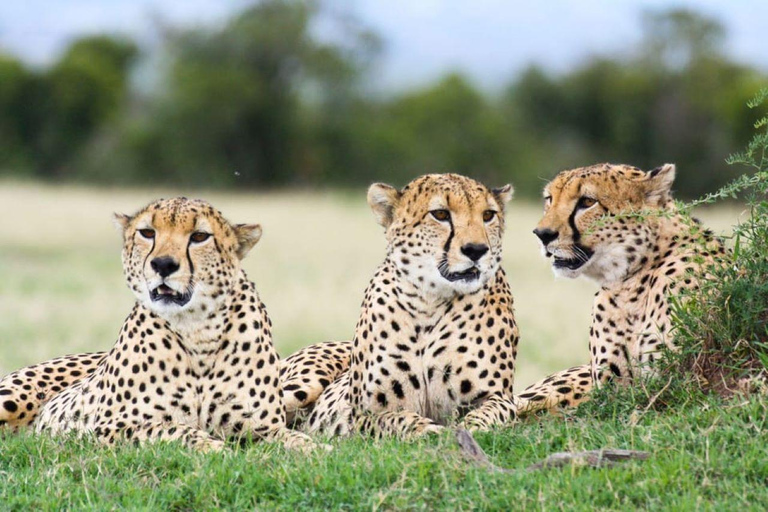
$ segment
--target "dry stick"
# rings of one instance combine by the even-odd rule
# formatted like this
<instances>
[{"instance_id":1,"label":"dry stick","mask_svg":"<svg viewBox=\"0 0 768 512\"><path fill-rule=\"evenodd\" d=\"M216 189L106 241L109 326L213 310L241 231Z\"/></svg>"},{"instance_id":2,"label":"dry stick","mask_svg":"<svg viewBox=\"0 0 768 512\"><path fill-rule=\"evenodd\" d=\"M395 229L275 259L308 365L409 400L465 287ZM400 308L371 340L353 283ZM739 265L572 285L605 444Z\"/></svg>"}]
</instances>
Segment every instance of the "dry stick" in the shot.
<instances>
[{"instance_id":1,"label":"dry stick","mask_svg":"<svg viewBox=\"0 0 768 512\"><path fill-rule=\"evenodd\" d=\"M646 406L643 411L643 415L644 414L652 407L655 402L661 395L671 384L673 379L671 377L670 379L667 383L659 392L654 395Z\"/></svg>"},{"instance_id":2,"label":"dry stick","mask_svg":"<svg viewBox=\"0 0 768 512\"><path fill-rule=\"evenodd\" d=\"M561 467L573 463L590 467L607 467L619 462L631 460L645 460L650 456L649 452L615 449L604 449L579 452L559 452L551 455L542 461L528 467L525 471L533 471L546 468ZM455 434L463 456L469 460L493 471L507 473L515 473L516 471L499 467L493 464L468 430L458 429Z\"/></svg>"},{"instance_id":3,"label":"dry stick","mask_svg":"<svg viewBox=\"0 0 768 512\"><path fill-rule=\"evenodd\" d=\"M592 450L580 452L560 452L550 455L544 460L528 467L526 471L532 471L545 468L560 467L573 463L596 468L613 466L617 462L621 462L631 460L646 460L649 456L648 452L630 450L612 449L603 449L599 450Z\"/></svg>"},{"instance_id":4,"label":"dry stick","mask_svg":"<svg viewBox=\"0 0 768 512\"><path fill-rule=\"evenodd\" d=\"M455 432L456 438L461 450L462 455L468 460L493 471L507 473L513 473L516 471L502 468L493 464L473 437L470 432L464 429L457 429Z\"/></svg>"},{"instance_id":5,"label":"dry stick","mask_svg":"<svg viewBox=\"0 0 768 512\"><path fill-rule=\"evenodd\" d=\"M635 426L639 421L642 416L647 413L664 391L670 386L672 382L672 378L671 378L662 389L651 398L645 408L640 412L637 411L633 412L630 418L630 425ZM645 384L642 384L644 390L646 390Z\"/></svg>"}]
</instances>

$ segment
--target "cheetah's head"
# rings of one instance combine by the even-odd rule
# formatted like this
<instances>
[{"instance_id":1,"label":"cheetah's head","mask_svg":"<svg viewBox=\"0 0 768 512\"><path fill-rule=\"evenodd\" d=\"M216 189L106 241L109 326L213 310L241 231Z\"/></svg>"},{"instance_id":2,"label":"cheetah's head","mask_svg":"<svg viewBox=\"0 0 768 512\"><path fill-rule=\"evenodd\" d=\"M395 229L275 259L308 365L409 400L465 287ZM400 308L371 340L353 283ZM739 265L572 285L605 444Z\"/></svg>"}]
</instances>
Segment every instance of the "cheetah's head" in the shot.
<instances>
[{"instance_id":1,"label":"cheetah's head","mask_svg":"<svg viewBox=\"0 0 768 512\"><path fill-rule=\"evenodd\" d=\"M155 201L132 216L116 214L115 218L123 233L124 242L122 255L124 271L128 285L142 304L167 320L177 320L207 316L215 311L226 299L231 288L236 281L242 259L261 237L260 225L231 224L207 202L180 197Z\"/></svg>"},{"instance_id":2,"label":"cheetah's head","mask_svg":"<svg viewBox=\"0 0 768 512\"><path fill-rule=\"evenodd\" d=\"M634 270L647 262L655 241L655 223L659 217L652 212L673 208L673 203L670 191L675 175L675 165L667 164L647 172L627 165L599 164L593 166L564 171L558 174L544 189L544 215L534 232L540 238L544 255L553 258L552 264L555 274L572 278L583 274L602 284L622 280Z\"/></svg>"},{"instance_id":3,"label":"cheetah's head","mask_svg":"<svg viewBox=\"0 0 768 512\"><path fill-rule=\"evenodd\" d=\"M385 227L388 244L388 256L407 279L428 293L443 297L477 292L496 272L501 261L501 244L504 225L504 207L514 193L510 185L491 190L475 180L455 174L429 174L418 178L399 191L391 186L379 183L372 185L368 192L368 201L379 223Z\"/></svg>"}]
</instances>

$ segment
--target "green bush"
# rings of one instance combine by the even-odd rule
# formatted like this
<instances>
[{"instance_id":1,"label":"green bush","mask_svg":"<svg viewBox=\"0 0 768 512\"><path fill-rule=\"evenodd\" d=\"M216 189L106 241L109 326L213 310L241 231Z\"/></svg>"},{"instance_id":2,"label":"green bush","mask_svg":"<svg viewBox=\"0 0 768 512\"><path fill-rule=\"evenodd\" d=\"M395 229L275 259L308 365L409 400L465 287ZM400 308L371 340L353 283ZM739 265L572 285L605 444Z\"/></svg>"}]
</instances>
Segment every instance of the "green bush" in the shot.
<instances>
[{"instance_id":1,"label":"green bush","mask_svg":"<svg viewBox=\"0 0 768 512\"><path fill-rule=\"evenodd\" d=\"M686 294L673 308L675 335L681 348L677 356L669 359L681 370L686 370L701 388L727 395L739 390L739 379L751 377L768 369L768 114L755 123L758 132L743 152L732 155L727 160L729 164L748 166L752 171L715 193L693 204L710 203L723 198L745 197L749 210L749 218L734 228L732 261L728 264L712 268L710 276L704 280L698 290ZM767 88L747 104L752 108L760 106L768 97Z\"/></svg>"},{"instance_id":2,"label":"green bush","mask_svg":"<svg viewBox=\"0 0 768 512\"><path fill-rule=\"evenodd\" d=\"M672 303L673 330L678 350L668 351L657 361L655 374L630 387L605 386L595 391L592 401L579 409L579 415L605 418L631 414L649 409L662 410L670 406L678 408L691 404L698 406L763 386L762 379L768 369L768 114L754 123L758 131L744 151L730 156L727 163L746 166L752 170L716 192L694 202L679 205L682 212L688 214L694 206L713 203L725 199L744 198L749 209L749 217L734 228L730 258L725 262L709 268L697 289L685 292ZM768 98L767 88L747 104L756 109ZM692 229L699 229L692 220Z\"/></svg>"}]
</instances>

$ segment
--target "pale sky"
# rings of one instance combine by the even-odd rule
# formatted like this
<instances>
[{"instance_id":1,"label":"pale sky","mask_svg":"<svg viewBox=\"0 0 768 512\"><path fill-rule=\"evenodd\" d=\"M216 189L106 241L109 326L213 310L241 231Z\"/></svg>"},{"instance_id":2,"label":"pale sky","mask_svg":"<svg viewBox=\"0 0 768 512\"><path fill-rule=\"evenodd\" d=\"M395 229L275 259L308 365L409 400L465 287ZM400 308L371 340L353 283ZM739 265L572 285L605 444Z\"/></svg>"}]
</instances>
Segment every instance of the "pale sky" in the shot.
<instances>
[{"instance_id":1,"label":"pale sky","mask_svg":"<svg viewBox=\"0 0 768 512\"><path fill-rule=\"evenodd\" d=\"M396 89L426 83L452 70L465 71L480 85L493 88L505 84L527 65L534 62L554 71L565 71L594 55L631 52L640 37L640 13L647 9L689 7L720 19L729 33L725 52L737 60L768 70L768 0L692 0L676 2L657 0L553 0L520 2L508 0L332 0L332 6L351 10L383 37L385 45L383 54L372 80L381 89ZM0 49L19 55L29 63L42 66L54 61L71 39L86 34L109 32L127 34L151 48L157 19L176 26L217 24L252 2L245 0L5 0L0 3Z\"/></svg>"}]
</instances>

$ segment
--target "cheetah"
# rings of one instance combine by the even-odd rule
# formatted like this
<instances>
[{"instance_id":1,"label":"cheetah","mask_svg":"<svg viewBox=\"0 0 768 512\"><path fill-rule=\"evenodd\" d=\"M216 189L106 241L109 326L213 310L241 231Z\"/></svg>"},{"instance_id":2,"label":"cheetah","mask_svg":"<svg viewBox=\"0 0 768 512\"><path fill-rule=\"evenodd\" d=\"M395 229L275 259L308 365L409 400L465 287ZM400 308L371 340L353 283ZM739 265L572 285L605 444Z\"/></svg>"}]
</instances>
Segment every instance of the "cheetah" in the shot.
<instances>
[{"instance_id":1,"label":"cheetah","mask_svg":"<svg viewBox=\"0 0 768 512\"><path fill-rule=\"evenodd\" d=\"M449 421L460 418L463 425L473 430L488 429L514 420L513 386L518 330L514 317L512 296L500 261L505 207L513 192L511 186L490 190L475 180L455 174L428 174L416 179L400 190L381 183L370 186L367 199L379 224L385 229L387 243L386 258L376 271L366 291L352 342L350 368L322 392L303 427L306 432L342 435L359 432L377 436L413 437L442 431Z\"/></svg>"},{"instance_id":2,"label":"cheetah","mask_svg":"<svg viewBox=\"0 0 768 512\"><path fill-rule=\"evenodd\" d=\"M562 371L528 387L516 399L518 414L576 405L587 400L592 387L612 380L627 385L640 375L651 373L649 364L659 357L661 348L675 349L670 315L671 299L685 289L693 289L708 266L722 259L724 248L720 242L676 211L671 192L676 170L674 165L667 164L647 172L631 166L607 164L562 171L544 189L544 215L534 232L541 242L544 255L552 260L554 274L569 278L586 276L601 286L594 299L589 339L590 363Z\"/></svg>"},{"instance_id":3,"label":"cheetah","mask_svg":"<svg viewBox=\"0 0 768 512\"><path fill-rule=\"evenodd\" d=\"M143 442L179 440L186 446L204 451L223 449L227 438L253 438L279 442L288 448L307 450L315 446L306 435L288 429L279 380L278 358L272 343L270 318L254 287L240 267L240 261L260 239L261 227L256 224L229 224L218 211L205 201L176 198L153 202L132 216L116 215L116 220L123 231L123 265L126 281L137 300L120 331L117 342L88 375L60 391L44 403L34 423L36 431L56 434L68 431L92 434L97 440L110 445L121 439Z\"/></svg>"},{"instance_id":4,"label":"cheetah","mask_svg":"<svg viewBox=\"0 0 768 512\"><path fill-rule=\"evenodd\" d=\"M351 341L329 341L313 344L301 349L295 353L280 361L280 382L283 393L287 421L290 426L301 426L312 410L315 403L323 391L339 378L348 369L351 355Z\"/></svg>"},{"instance_id":5,"label":"cheetah","mask_svg":"<svg viewBox=\"0 0 768 512\"><path fill-rule=\"evenodd\" d=\"M63 356L25 367L9 374L0 381L0 428L14 432L28 428L32 425L42 406L54 396L95 371L109 352L96 352ZM287 422L292 424L305 416L322 391L348 368L351 349L351 343L347 341L331 341L311 345L279 361L279 376Z\"/></svg>"},{"instance_id":6,"label":"cheetah","mask_svg":"<svg viewBox=\"0 0 768 512\"><path fill-rule=\"evenodd\" d=\"M14 371L0 380L0 426L7 430L16 431L29 426L33 423L39 412L40 407L54 396L71 385L93 373L107 354L107 351L63 356Z\"/></svg>"}]
</instances>

